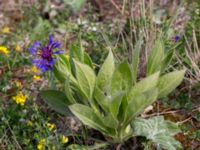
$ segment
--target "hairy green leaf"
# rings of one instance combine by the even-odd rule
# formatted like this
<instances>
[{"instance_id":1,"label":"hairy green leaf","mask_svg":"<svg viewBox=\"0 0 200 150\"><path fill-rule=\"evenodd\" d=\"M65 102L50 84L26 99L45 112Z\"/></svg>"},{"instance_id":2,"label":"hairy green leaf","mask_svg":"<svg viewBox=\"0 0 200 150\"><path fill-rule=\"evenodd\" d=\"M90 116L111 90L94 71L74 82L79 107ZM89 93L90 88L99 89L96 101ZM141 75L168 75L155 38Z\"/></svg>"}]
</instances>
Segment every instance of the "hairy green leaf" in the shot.
<instances>
[{"instance_id":1,"label":"hairy green leaf","mask_svg":"<svg viewBox=\"0 0 200 150\"><path fill-rule=\"evenodd\" d=\"M90 57L87 53L84 53L84 63L91 67L92 69L94 67L92 61Z\"/></svg>"},{"instance_id":2,"label":"hairy green leaf","mask_svg":"<svg viewBox=\"0 0 200 150\"><path fill-rule=\"evenodd\" d=\"M57 59L55 66L54 64L53 72L55 76L60 82L65 82L68 78L72 83L76 84L76 80L73 76L71 72L71 67L69 62L69 58L68 60L67 56L63 55L59 55L55 58Z\"/></svg>"},{"instance_id":3,"label":"hairy green leaf","mask_svg":"<svg viewBox=\"0 0 200 150\"><path fill-rule=\"evenodd\" d=\"M139 94L141 94L156 87L158 82L159 76L159 72L155 73L143 79L137 83L136 82L135 86L132 87L128 95L128 101L132 100L134 97L135 96Z\"/></svg>"},{"instance_id":4,"label":"hairy green leaf","mask_svg":"<svg viewBox=\"0 0 200 150\"><path fill-rule=\"evenodd\" d=\"M167 95L171 92L182 82L183 78L184 78L185 70L180 70L182 71L176 71L169 73L165 74L165 75L160 77L158 82L159 96L158 96L159 98L163 97Z\"/></svg>"},{"instance_id":5,"label":"hairy green leaf","mask_svg":"<svg viewBox=\"0 0 200 150\"><path fill-rule=\"evenodd\" d=\"M176 126L177 126L175 123L170 122L170 125L166 122L162 116L157 116L159 117L155 117L148 119L146 119L138 118L132 121L131 125L134 130L134 135L137 136L145 136L147 139L152 140L153 144L154 143L161 148L169 150L175 150L179 148L181 148L181 144L173 138L175 125ZM173 126L173 129L170 128ZM178 131L177 129L176 132Z\"/></svg>"},{"instance_id":6,"label":"hairy green leaf","mask_svg":"<svg viewBox=\"0 0 200 150\"><path fill-rule=\"evenodd\" d=\"M100 131L104 133L107 133L107 129L104 124L100 117L97 115L96 114L89 106L87 106L80 104L72 104L74 105L70 105L69 107L73 114L84 123L84 124L89 126L90 127Z\"/></svg>"},{"instance_id":7,"label":"hairy green leaf","mask_svg":"<svg viewBox=\"0 0 200 150\"><path fill-rule=\"evenodd\" d=\"M168 50L165 55L163 60L161 69L162 71L160 72L164 72L166 68L170 63L173 57L174 51L174 49L170 49L172 50Z\"/></svg>"},{"instance_id":8,"label":"hairy green leaf","mask_svg":"<svg viewBox=\"0 0 200 150\"><path fill-rule=\"evenodd\" d=\"M62 92L54 90L49 90L45 91L41 91L40 93L43 100L51 107L56 111L64 115L69 115L71 114L69 110L68 106L70 103L67 98L65 94Z\"/></svg>"},{"instance_id":9,"label":"hairy green leaf","mask_svg":"<svg viewBox=\"0 0 200 150\"><path fill-rule=\"evenodd\" d=\"M74 59L76 71L76 77L80 88L89 100L93 99L92 98L93 92L94 90L96 77L94 71L87 65L81 63L75 60Z\"/></svg>"},{"instance_id":10,"label":"hairy green leaf","mask_svg":"<svg viewBox=\"0 0 200 150\"><path fill-rule=\"evenodd\" d=\"M104 93L105 92L101 91L96 85L94 93L94 98L95 98L97 102L105 112L108 112L109 106L109 100L108 102L109 97L104 95Z\"/></svg>"},{"instance_id":11,"label":"hairy green leaf","mask_svg":"<svg viewBox=\"0 0 200 150\"><path fill-rule=\"evenodd\" d=\"M118 113L119 113L119 109L121 104L122 99L124 95L124 93L123 92L119 92L113 96L111 100L109 108L110 108L109 111L112 115L113 117L117 119Z\"/></svg>"},{"instance_id":12,"label":"hairy green leaf","mask_svg":"<svg viewBox=\"0 0 200 150\"><path fill-rule=\"evenodd\" d=\"M126 110L125 121L125 126L129 124L134 117L138 117L136 116L143 112L145 108L154 102L157 98L158 92L157 88L153 88L155 89L152 89L144 93L134 97L133 99L132 97L132 100L128 102L128 105Z\"/></svg>"},{"instance_id":13,"label":"hairy green leaf","mask_svg":"<svg viewBox=\"0 0 200 150\"><path fill-rule=\"evenodd\" d=\"M107 91L110 85L113 73L115 68L114 64L114 60L112 51L109 51L109 53L100 70L97 77L97 85L101 90L105 92L106 91Z\"/></svg>"},{"instance_id":14,"label":"hairy green leaf","mask_svg":"<svg viewBox=\"0 0 200 150\"><path fill-rule=\"evenodd\" d=\"M67 81L66 79L65 86L65 93L68 99L71 103L71 104L76 103L76 101L73 96L73 92L71 88L71 86L68 79Z\"/></svg>"},{"instance_id":15,"label":"hairy green leaf","mask_svg":"<svg viewBox=\"0 0 200 150\"><path fill-rule=\"evenodd\" d=\"M164 48L163 43L159 38L157 41L156 39L155 45L152 50L148 58L147 67L147 75L150 75L156 72L160 71L162 64L162 63L164 56Z\"/></svg>"},{"instance_id":16,"label":"hairy green leaf","mask_svg":"<svg viewBox=\"0 0 200 150\"><path fill-rule=\"evenodd\" d=\"M112 77L111 89L111 93L114 94L120 90L121 91L125 91L131 87L133 82L132 79L132 74L129 66L128 61L124 61L124 62L120 64L114 72L113 76Z\"/></svg>"}]
</instances>

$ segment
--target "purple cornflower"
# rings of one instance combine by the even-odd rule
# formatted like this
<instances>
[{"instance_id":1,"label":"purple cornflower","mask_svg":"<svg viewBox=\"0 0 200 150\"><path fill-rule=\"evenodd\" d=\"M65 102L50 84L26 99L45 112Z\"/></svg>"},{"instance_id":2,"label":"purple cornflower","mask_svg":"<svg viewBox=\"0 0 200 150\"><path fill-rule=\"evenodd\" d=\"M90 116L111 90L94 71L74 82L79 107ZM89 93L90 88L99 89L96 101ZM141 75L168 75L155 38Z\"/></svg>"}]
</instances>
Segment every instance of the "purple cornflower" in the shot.
<instances>
[{"instance_id":1,"label":"purple cornflower","mask_svg":"<svg viewBox=\"0 0 200 150\"><path fill-rule=\"evenodd\" d=\"M180 36L178 35L177 34L174 38L174 41L177 42L180 40Z\"/></svg>"},{"instance_id":2,"label":"purple cornflower","mask_svg":"<svg viewBox=\"0 0 200 150\"><path fill-rule=\"evenodd\" d=\"M54 63L55 65L55 60L54 55L57 54L61 54L64 52L61 49L61 44L59 42L55 41L54 41L52 36L50 36L49 39L49 41L46 46L41 46L40 42L36 41L33 44L29 49L30 54L33 56L33 60L32 61L33 65L34 65L43 72L54 69L53 68Z\"/></svg>"}]
</instances>

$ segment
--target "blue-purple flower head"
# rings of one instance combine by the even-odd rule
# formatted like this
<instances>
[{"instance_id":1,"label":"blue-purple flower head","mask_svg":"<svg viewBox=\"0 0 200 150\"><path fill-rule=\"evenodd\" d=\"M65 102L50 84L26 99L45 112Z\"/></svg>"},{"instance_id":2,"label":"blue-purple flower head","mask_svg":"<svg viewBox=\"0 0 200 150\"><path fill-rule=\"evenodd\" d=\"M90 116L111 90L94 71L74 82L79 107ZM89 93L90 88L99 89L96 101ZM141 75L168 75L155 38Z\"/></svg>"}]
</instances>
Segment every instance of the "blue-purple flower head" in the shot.
<instances>
[{"instance_id":1,"label":"blue-purple flower head","mask_svg":"<svg viewBox=\"0 0 200 150\"><path fill-rule=\"evenodd\" d=\"M178 35L177 34L174 38L174 41L177 42L180 40L180 36Z\"/></svg>"},{"instance_id":2,"label":"blue-purple flower head","mask_svg":"<svg viewBox=\"0 0 200 150\"><path fill-rule=\"evenodd\" d=\"M55 63L55 55L57 54L61 54L64 52L61 49L61 44L59 42L55 41L54 40L52 36L49 37L49 42L44 46L43 47L39 41L35 41L31 47L29 49L30 54L33 56L33 60L32 61L33 65L34 65L43 72L45 72L49 70L52 70Z\"/></svg>"}]
</instances>

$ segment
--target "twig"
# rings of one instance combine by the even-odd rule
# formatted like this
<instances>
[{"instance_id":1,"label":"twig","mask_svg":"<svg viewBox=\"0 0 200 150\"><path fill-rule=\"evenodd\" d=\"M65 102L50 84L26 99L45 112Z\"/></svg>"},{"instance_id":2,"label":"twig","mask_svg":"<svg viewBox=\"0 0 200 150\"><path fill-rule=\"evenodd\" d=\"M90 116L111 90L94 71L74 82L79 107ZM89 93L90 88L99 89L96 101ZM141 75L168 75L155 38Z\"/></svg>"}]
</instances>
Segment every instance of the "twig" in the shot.
<instances>
[{"instance_id":1,"label":"twig","mask_svg":"<svg viewBox=\"0 0 200 150\"><path fill-rule=\"evenodd\" d=\"M123 14L121 10L117 4L116 4L114 0L110 0L111 4L122 14Z\"/></svg>"},{"instance_id":2,"label":"twig","mask_svg":"<svg viewBox=\"0 0 200 150\"><path fill-rule=\"evenodd\" d=\"M118 146L117 144L116 150L120 150L122 145L123 144L119 144Z\"/></svg>"},{"instance_id":3,"label":"twig","mask_svg":"<svg viewBox=\"0 0 200 150\"><path fill-rule=\"evenodd\" d=\"M162 112L159 113L159 115L162 115L175 113L183 111L184 110L179 109L181 110L174 110ZM146 114L142 116L144 117L142 118L147 118L152 117L157 115L157 113L158 112L147 115ZM192 107L192 112L199 111L200 109L200 105L197 106L193 108Z\"/></svg>"},{"instance_id":4,"label":"twig","mask_svg":"<svg viewBox=\"0 0 200 150\"><path fill-rule=\"evenodd\" d=\"M121 12L119 13L123 15L123 13L119 7L114 1L115 0L110 0L110 3L115 7L118 12Z\"/></svg>"},{"instance_id":5,"label":"twig","mask_svg":"<svg viewBox=\"0 0 200 150\"><path fill-rule=\"evenodd\" d=\"M181 111L183 110L171 110L173 111L161 112L160 111L159 115L169 114L176 113ZM158 114L158 112L155 113L147 115L142 116L145 118L154 117L152 116L157 116Z\"/></svg>"},{"instance_id":6,"label":"twig","mask_svg":"<svg viewBox=\"0 0 200 150\"><path fill-rule=\"evenodd\" d=\"M183 124L188 121L193 117L191 116L186 119L182 121L177 122L177 124L180 124L178 125Z\"/></svg>"}]
</instances>

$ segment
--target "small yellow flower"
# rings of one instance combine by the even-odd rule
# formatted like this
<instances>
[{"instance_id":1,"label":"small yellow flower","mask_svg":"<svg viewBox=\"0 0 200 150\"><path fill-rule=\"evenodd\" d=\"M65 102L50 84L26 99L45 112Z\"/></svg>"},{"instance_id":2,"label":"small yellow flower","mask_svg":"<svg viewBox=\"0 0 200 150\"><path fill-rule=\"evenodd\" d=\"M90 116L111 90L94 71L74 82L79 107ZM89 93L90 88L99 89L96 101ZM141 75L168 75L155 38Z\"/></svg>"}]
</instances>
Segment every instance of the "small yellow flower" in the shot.
<instances>
[{"instance_id":1,"label":"small yellow flower","mask_svg":"<svg viewBox=\"0 0 200 150\"><path fill-rule=\"evenodd\" d=\"M0 46L0 53L5 55L8 56L9 52L9 50L4 46Z\"/></svg>"},{"instance_id":2,"label":"small yellow flower","mask_svg":"<svg viewBox=\"0 0 200 150\"><path fill-rule=\"evenodd\" d=\"M39 81L41 79L40 76L34 75L33 78L34 81Z\"/></svg>"},{"instance_id":3,"label":"small yellow flower","mask_svg":"<svg viewBox=\"0 0 200 150\"><path fill-rule=\"evenodd\" d=\"M17 52L21 52L21 49L19 45L17 45L16 44L15 49Z\"/></svg>"},{"instance_id":4,"label":"small yellow flower","mask_svg":"<svg viewBox=\"0 0 200 150\"><path fill-rule=\"evenodd\" d=\"M38 150L43 150L44 149L45 139L41 139L38 144L37 147Z\"/></svg>"},{"instance_id":5,"label":"small yellow flower","mask_svg":"<svg viewBox=\"0 0 200 150\"><path fill-rule=\"evenodd\" d=\"M62 144L65 144L69 142L69 141L68 137L67 137L63 135L61 141Z\"/></svg>"},{"instance_id":6,"label":"small yellow flower","mask_svg":"<svg viewBox=\"0 0 200 150\"><path fill-rule=\"evenodd\" d=\"M22 106L24 106L25 103L27 98L27 95L23 95L22 92L19 93L15 96L11 98L18 104Z\"/></svg>"},{"instance_id":7,"label":"small yellow flower","mask_svg":"<svg viewBox=\"0 0 200 150\"><path fill-rule=\"evenodd\" d=\"M69 61L70 56L67 54L66 53L66 57Z\"/></svg>"},{"instance_id":8,"label":"small yellow flower","mask_svg":"<svg viewBox=\"0 0 200 150\"><path fill-rule=\"evenodd\" d=\"M38 150L42 150L44 146L45 145L39 144L38 143L37 148Z\"/></svg>"},{"instance_id":9,"label":"small yellow flower","mask_svg":"<svg viewBox=\"0 0 200 150\"><path fill-rule=\"evenodd\" d=\"M10 28L6 26L7 27L5 27L0 31L3 33L10 33Z\"/></svg>"},{"instance_id":10,"label":"small yellow flower","mask_svg":"<svg viewBox=\"0 0 200 150\"><path fill-rule=\"evenodd\" d=\"M33 125L32 121L28 120L27 123L28 126L32 126Z\"/></svg>"},{"instance_id":11,"label":"small yellow flower","mask_svg":"<svg viewBox=\"0 0 200 150\"><path fill-rule=\"evenodd\" d=\"M36 66L34 66L31 68L31 72L36 73L40 72L39 71Z\"/></svg>"},{"instance_id":12,"label":"small yellow flower","mask_svg":"<svg viewBox=\"0 0 200 150\"><path fill-rule=\"evenodd\" d=\"M44 145L46 140L44 138L42 139L41 139L39 143Z\"/></svg>"},{"instance_id":13,"label":"small yellow flower","mask_svg":"<svg viewBox=\"0 0 200 150\"><path fill-rule=\"evenodd\" d=\"M15 85L19 88L22 88L22 85L20 81L15 81Z\"/></svg>"},{"instance_id":14,"label":"small yellow flower","mask_svg":"<svg viewBox=\"0 0 200 150\"><path fill-rule=\"evenodd\" d=\"M55 128L55 124L47 123L47 126L50 131L51 131Z\"/></svg>"}]
</instances>

